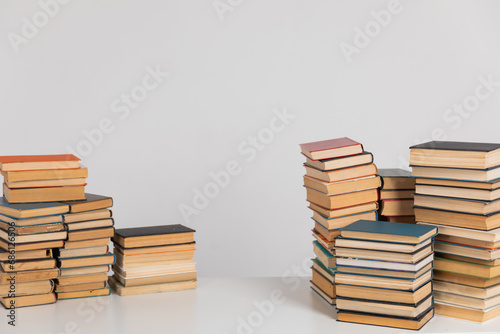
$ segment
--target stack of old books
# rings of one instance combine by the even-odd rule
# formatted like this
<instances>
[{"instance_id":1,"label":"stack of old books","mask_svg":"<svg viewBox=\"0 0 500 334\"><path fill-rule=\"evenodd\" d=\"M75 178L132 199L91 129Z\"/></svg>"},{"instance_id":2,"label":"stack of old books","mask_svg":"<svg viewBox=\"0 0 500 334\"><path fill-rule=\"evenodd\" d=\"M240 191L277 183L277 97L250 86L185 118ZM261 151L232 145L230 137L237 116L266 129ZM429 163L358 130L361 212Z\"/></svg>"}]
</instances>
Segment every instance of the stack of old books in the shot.
<instances>
[{"instance_id":1,"label":"stack of old books","mask_svg":"<svg viewBox=\"0 0 500 334\"><path fill-rule=\"evenodd\" d=\"M69 210L68 205L61 203L42 203L12 204L7 202L4 198L0 198L0 303L6 308L15 308L53 303L57 300L54 292L54 280L59 276L59 270L56 266L56 262L52 254L52 248L62 247L67 234L63 224L63 214Z\"/></svg>"},{"instance_id":2,"label":"stack of old books","mask_svg":"<svg viewBox=\"0 0 500 334\"><path fill-rule=\"evenodd\" d=\"M360 143L348 138L340 138L329 140L300 144L302 153L306 157L304 183L310 208L313 212L314 227L313 232L314 239L313 247L316 257L313 261L311 288L331 304L335 304L335 237L340 234L340 228L360 219L377 219L378 199L378 188L380 184L380 179L377 175L377 169L374 163L372 154L364 151Z\"/></svg>"},{"instance_id":3,"label":"stack of old books","mask_svg":"<svg viewBox=\"0 0 500 334\"><path fill-rule=\"evenodd\" d=\"M109 246L110 239L114 234L114 223L110 208L114 204L111 197L86 193L85 200L79 201L65 202L69 207L69 213L64 214L64 222L68 232L68 236L64 246L55 251L60 273L56 281L55 290L57 294L57 299L67 299L102 296L110 293L108 285L108 276L109 266L113 264L115 260L113 254L109 253Z\"/></svg>"},{"instance_id":4,"label":"stack of old books","mask_svg":"<svg viewBox=\"0 0 500 334\"><path fill-rule=\"evenodd\" d=\"M434 141L411 147L410 162L413 170L412 175L416 177L415 214L418 223L437 225L439 231L435 245L436 253L434 283L436 307L436 314L444 315L479 322L483 322L500 315L500 148L500 144L471 143L467 142L438 142Z\"/></svg>"},{"instance_id":5,"label":"stack of old books","mask_svg":"<svg viewBox=\"0 0 500 334\"><path fill-rule=\"evenodd\" d=\"M415 191L415 179L411 177L411 172L401 169L379 169L378 174L382 179L382 184L380 194L380 220L394 222L415 223L415 220L413 208L413 195Z\"/></svg>"},{"instance_id":6,"label":"stack of old books","mask_svg":"<svg viewBox=\"0 0 500 334\"><path fill-rule=\"evenodd\" d=\"M337 260L337 271L335 279L337 291L338 320L342 321L409 329L419 329L433 317L432 276L433 249L432 244L437 228L430 226L380 221L359 220L341 229L341 234L335 241Z\"/></svg>"},{"instance_id":7,"label":"stack of old books","mask_svg":"<svg viewBox=\"0 0 500 334\"><path fill-rule=\"evenodd\" d=\"M116 257L116 263L113 267L114 275L110 280L111 287L120 295L129 295L162 292L191 289L195 288L197 275L193 259L195 249L194 230L179 224L170 225L117 229L113 238L114 248L114 253Z\"/></svg>"},{"instance_id":8,"label":"stack of old books","mask_svg":"<svg viewBox=\"0 0 500 334\"><path fill-rule=\"evenodd\" d=\"M84 199L85 183L88 173L87 168L80 166L80 159L73 155L69 154L61 155L14 156L4 156L0 157L0 169L4 179L3 192L5 197L9 203L25 203L78 200Z\"/></svg>"}]
</instances>

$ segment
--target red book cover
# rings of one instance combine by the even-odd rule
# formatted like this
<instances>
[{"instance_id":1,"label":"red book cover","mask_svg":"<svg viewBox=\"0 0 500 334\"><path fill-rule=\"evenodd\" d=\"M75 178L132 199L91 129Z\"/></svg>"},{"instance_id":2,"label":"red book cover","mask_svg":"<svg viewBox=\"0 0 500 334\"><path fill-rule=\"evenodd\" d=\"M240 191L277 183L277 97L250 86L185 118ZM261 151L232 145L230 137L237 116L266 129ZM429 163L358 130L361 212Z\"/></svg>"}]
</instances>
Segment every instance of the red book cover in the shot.
<instances>
[{"instance_id":1,"label":"red book cover","mask_svg":"<svg viewBox=\"0 0 500 334\"><path fill-rule=\"evenodd\" d=\"M32 155L10 156L0 156L0 163L4 164L5 163L10 163L33 162L39 162L62 161L80 161L79 158L71 154L61 154L57 155Z\"/></svg>"},{"instance_id":2,"label":"red book cover","mask_svg":"<svg viewBox=\"0 0 500 334\"><path fill-rule=\"evenodd\" d=\"M363 148L362 144L349 138L345 137L341 138L327 140L300 144L301 149L304 154L313 160L318 160L334 158L356 154L359 154L363 152ZM320 158L315 158L313 153L323 151L328 151L330 152L325 152L327 156L324 156ZM346 148L357 146L360 148L349 153L348 154Z\"/></svg>"}]
</instances>

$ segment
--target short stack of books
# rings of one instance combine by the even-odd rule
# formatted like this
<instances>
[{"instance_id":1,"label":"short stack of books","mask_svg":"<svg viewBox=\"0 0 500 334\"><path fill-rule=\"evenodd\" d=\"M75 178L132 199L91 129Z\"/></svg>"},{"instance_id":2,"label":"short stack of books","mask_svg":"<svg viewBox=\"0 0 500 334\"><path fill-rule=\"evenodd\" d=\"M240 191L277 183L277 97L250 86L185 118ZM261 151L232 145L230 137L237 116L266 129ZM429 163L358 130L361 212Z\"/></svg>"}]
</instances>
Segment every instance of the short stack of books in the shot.
<instances>
[{"instance_id":1,"label":"short stack of books","mask_svg":"<svg viewBox=\"0 0 500 334\"><path fill-rule=\"evenodd\" d=\"M114 234L114 223L110 208L114 204L111 197L86 193L85 200L79 201L65 202L69 207L69 213L64 214L64 222L68 232L68 237L63 247L54 251L60 270L60 276L56 281L55 291L58 300L109 295L108 278L109 266L115 262L114 254L109 253L109 243Z\"/></svg>"},{"instance_id":2,"label":"short stack of books","mask_svg":"<svg viewBox=\"0 0 500 334\"><path fill-rule=\"evenodd\" d=\"M500 144L493 144L462 142L444 142L434 141L411 147L410 162L413 170L412 175L416 177L415 212L417 222L437 226L439 230L435 245L436 258L434 266L434 287L437 314L479 322L483 322L500 315L500 169Z\"/></svg>"},{"instance_id":3,"label":"short stack of books","mask_svg":"<svg viewBox=\"0 0 500 334\"><path fill-rule=\"evenodd\" d=\"M362 144L348 138L340 138L329 140L300 144L302 153L306 157L304 183L310 208L313 212L314 227L313 232L315 240L312 247L317 258L313 260L311 288L331 304L335 304L335 237L340 234L340 228L360 219L377 219L378 199L378 189L381 181L377 175L377 168L373 161L373 154L364 151Z\"/></svg>"},{"instance_id":4,"label":"short stack of books","mask_svg":"<svg viewBox=\"0 0 500 334\"><path fill-rule=\"evenodd\" d=\"M59 276L59 270L56 266L56 261L53 256L51 249L62 246L67 236L63 223L63 214L68 211L68 205L61 203L42 203L12 204L7 202L4 198L0 198L0 303L6 308L15 308L53 303L57 300L54 292L54 280Z\"/></svg>"},{"instance_id":5,"label":"short stack of books","mask_svg":"<svg viewBox=\"0 0 500 334\"><path fill-rule=\"evenodd\" d=\"M80 166L80 159L73 155L69 154L61 155L16 156L4 156L0 157L0 169L4 178L3 193L9 203L27 203L60 201L79 200L84 199L85 186L88 175L87 168Z\"/></svg>"},{"instance_id":6,"label":"short stack of books","mask_svg":"<svg viewBox=\"0 0 500 334\"><path fill-rule=\"evenodd\" d=\"M378 174L382 179L382 184L380 194L380 220L394 222L415 223L415 220L413 208L413 195L415 191L415 179L411 177L411 172L401 169L379 169Z\"/></svg>"},{"instance_id":7,"label":"short stack of books","mask_svg":"<svg viewBox=\"0 0 500 334\"><path fill-rule=\"evenodd\" d=\"M116 263L113 267L114 276L110 278L110 286L120 295L130 295L193 289L196 285L197 274L195 264L193 260L195 248L194 230L178 224L170 225L130 228L117 229L113 238L114 248L114 253L116 257Z\"/></svg>"},{"instance_id":8,"label":"short stack of books","mask_svg":"<svg viewBox=\"0 0 500 334\"><path fill-rule=\"evenodd\" d=\"M338 311L338 320L348 322L418 330L433 317L434 311L432 289L433 238L437 233L437 228L430 226L380 221L359 220L341 229L341 234L335 241L337 260L337 271L335 279L337 294L336 300Z\"/></svg>"}]
</instances>

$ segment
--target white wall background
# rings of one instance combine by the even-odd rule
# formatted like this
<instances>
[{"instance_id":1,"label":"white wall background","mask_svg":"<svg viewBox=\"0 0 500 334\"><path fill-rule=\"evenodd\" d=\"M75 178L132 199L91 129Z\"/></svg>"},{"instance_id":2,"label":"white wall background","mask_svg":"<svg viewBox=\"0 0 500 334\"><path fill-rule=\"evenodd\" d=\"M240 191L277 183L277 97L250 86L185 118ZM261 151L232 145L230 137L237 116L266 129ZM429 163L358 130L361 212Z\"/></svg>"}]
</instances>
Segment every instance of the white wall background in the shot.
<instances>
[{"instance_id":1,"label":"white wall background","mask_svg":"<svg viewBox=\"0 0 500 334\"><path fill-rule=\"evenodd\" d=\"M362 142L366 150L373 151L378 167L397 167L409 156L409 145L430 139L433 134L452 140L499 142L500 86L492 87L493 92L468 114L446 113L454 104L471 103L480 76L500 82L499 1L402 1L400 12L393 15L390 23L348 62L339 49L342 42L354 44L355 28L364 29L374 19L369 12L387 9L389 1L283 0L245 0L219 17L211 0L201 1L75 1L59 7L59 12L14 52L8 33L21 34L24 16L33 23L33 15L41 11L39 3L32 1L5 1L0 4L0 57L1 155L66 153L68 145L74 149L86 139L82 131L96 129L103 118L112 121L114 129L82 159L89 168L88 191L114 196L116 227L185 223L179 211L180 203L191 204L195 188L201 189L210 180L209 173L222 170L230 160L238 161L243 171L186 225L197 229L198 252L196 256L200 276L279 276L312 255L310 215L302 186L303 160L298 143L347 136ZM157 67L171 74L124 119L110 107L113 101L140 84L148 66ZM296 118L249 162L236 148L269 124L275 108L288 110Z\"/></svg>"}]
</instances>

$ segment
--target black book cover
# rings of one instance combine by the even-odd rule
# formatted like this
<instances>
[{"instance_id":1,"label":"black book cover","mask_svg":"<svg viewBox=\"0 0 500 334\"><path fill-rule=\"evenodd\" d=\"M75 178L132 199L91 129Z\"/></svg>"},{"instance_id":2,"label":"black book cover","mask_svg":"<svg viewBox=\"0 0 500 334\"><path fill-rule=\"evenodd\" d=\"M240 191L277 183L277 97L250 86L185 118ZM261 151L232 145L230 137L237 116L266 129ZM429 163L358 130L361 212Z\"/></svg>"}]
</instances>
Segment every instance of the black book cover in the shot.
<instances>
[{"instance_id":1,"label":"black book cover","mask_svg":"<svg viewBox=\"0 0 500 334\"><path fill-rule=\"evenodd\" d=\"M432 141L416 145L410 147L410 149L428 149L441 150L464 151L489 152L500 149L500 144L490 143L463 142L462 142L446 141Z\"/></svg>"},{"instance_id":2,"label":"black book cover","mask_svg":"<svg viewBox=\"0 0 500 334\"><path fill-rule=\"evenodd\" d=\"M338 313L342 313L358 315L379 317L391 319L400 319L405 320L418 321L422 320L423 317L426 316L429 311L433 310L434 306L433 304L432 306L427 309L420 314L419 316L415 317L406 317L387 315L383 314L371 313L362 312L346 310L338 310Z\"/></svg>"},{"instance_id":3,"label":"black book cover","mask_svg":"<svg viewBox=\"0 0 500 334\"><path fill-rule=\"evenodd\" d=\"M183 233L194 232L196 231L180 224L176 224L174 225L170 225L150 226L146 227L124 228L115 230L115 234L123 238L134 237L138 237L158 235Z\"/></svg>"},{"instance_id":4,"label":"black book cover","mask_svg":"<svg viewBox=\"0 0 500 334\"><path fill-rule=\"evenodd\" d=\"M95 194L85 193L85 199L83 200L67 201L61 202L63 203L71 205L77 204L84 203L94 202L103 200L112 199L112 198L108 196L100 195Z\"/></svg>"},{"instance_id":5,"label":"black book cover","mask_svg":"<svg viewBox=\"0 0 500 334\"><path fill-rule=\"evenodd\" d=\"M410 304L406 303L401 303L389 301L382 301L366 299L348 297L336 296L337 301L338 300L343 300L356 301L368 303L379 304L391 305L398 306L404 306L416 308L426 301L430 298L432 298L432 291L431 293L422 299L422 300L417 303Z\"/></svg>"}]
</instances>

